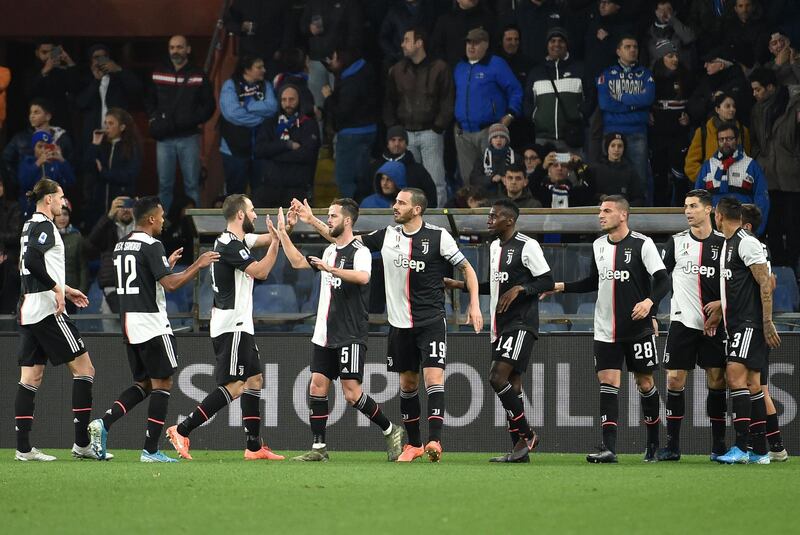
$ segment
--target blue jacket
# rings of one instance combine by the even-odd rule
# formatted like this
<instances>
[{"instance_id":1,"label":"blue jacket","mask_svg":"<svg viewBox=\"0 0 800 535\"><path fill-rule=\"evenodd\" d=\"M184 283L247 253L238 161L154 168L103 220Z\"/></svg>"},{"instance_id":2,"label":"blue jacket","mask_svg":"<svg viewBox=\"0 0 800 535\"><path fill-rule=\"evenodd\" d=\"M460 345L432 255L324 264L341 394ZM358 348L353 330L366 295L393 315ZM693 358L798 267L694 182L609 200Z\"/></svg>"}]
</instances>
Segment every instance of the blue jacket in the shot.
<instances>
[{"instance_id":1,"label":"blue jacket","mask_svg":"<svg viewBox=\"0 0 800 535\"><path fill-rule=\"evenodd\" d=\"M41 178L46 177L55 181L63 188L67 188L75 184L76 178L72 167L66 160L62 162L55 160L46 162L43 166L37 166L35 156L26 156L20 163L18 169L18 177L20 193L19 202L23 210L25 220L35 211L35 204L26 197L25 192L32 190L34 186Z\"/></svg>"},{"instance_id":2,"label":"blue jacket","mask_svg":"<svg viewBox=\"0 0 800 535\"><path fill-rule=\"evenodd\" d=\"M263 99L259 99L249 96L244 101L240 101L234 79L227 79L221 89L219 98L220 110L223 120L221 127L222 132L220 144L220 151L224 154L247 158L252 158L252 153L259 126L267 119L276 115L279 110L278 102L271 83L266 81Z\"/></svg>"},{"instance_id":3,"label":"blue jacket","mask_svg":"<svg viewBox=\"0 0 800 535\"><path fill-rule=\"evenodd\" d=\"M455 98L455 119L465 132L477 132L497 122L506 114L517 116L521 114L523 92L520 83L506 62L498 56L488 54L475 65L464 59L456 65L454 72Z\"/></svg>"},{"instance_id":4,"label":"blue jacket","mask_svg":"<svg viewBox=\"0 0 800 535\"><path fill-rule=\"evenodd\" d=\"M723 164L721 152L717 151L712 157L704 162L698 175L695 185L695 189L704 189L712 193L712 202L715 207L721 198L732 195L742 202L755 204L760 209L762 216L762 223L756 231L756 235L763 235L768 217L770 205L766 178L758 162L747 155L739 148L732 154L733 161L726 171Z\"/></svg>"},{"instance_id":5,"label":"blue jacket","mask_svg":"<svg viewBox=\"0 0 800 535\"><path fill-rule=\"evenodd\" d=\"M655 99L655 84L652 72L646 68L639 65L625 67L618 63L610 67L601 73L597 80L598 102L603 114L603 126L604 132L619 132L623 134L642 133L647 132L650 109Z\"/></svg>"}]
</instances>

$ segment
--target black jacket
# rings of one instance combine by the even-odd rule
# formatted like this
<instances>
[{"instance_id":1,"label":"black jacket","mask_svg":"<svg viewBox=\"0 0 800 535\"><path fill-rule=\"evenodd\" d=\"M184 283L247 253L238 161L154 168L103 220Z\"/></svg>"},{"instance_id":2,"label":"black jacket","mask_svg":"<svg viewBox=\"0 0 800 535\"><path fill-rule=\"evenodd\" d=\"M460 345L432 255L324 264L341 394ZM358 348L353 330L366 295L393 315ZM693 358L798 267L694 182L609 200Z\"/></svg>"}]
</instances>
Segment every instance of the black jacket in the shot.
<instances>
[{"instance_id":1,"label":"black jacket","mask_svg":"<svg viewBox=\"0 0 800 535\"><path fill-rule=\"evenodd\" d=\"M465 55L465 39L469 30L476 28L482 28L490 34L490 42L495 42L497 30L495 17L486 6L487 1L483 0L471 9L464 10L455 5L451 11L441 16L438 20L431 36L431 44L429 51L435 56L444 60L453 68Z\"/></svg>"},{"instance_id":2,"label":"black jacket","mask_svg":"<svg viewBox=\"0 0 800 535\"><path fill-rule=\"evenodd\" d=\"M547 43L547 31L554 27L566 27L567 19L562 14L560 9L553 0L547 0L538 6L527 0L518 3L516 9L511 16L507 18L508 22L516 24L521 29L521 38L520 51L536 64L542 62L547 53L546 49Z\"/></svg>"},{"instance_id":3,"label":"black jacket","mask_svg":"<svg viewBox=\"0 0 800 535\"><path fill-rule=\"evenodd\" d=\"M410 151L406 151L403 155L397 156L392 155L388 151L384 151L381 157L375 160L371 163L368 171L364 177L370 183L360 185L360 197L366 196L374 192L380 192L380 180L375 178L380 167L388 161L397 161L404 164L406 171L406 177L407 187L412 187L420 189L424 192L427 199L429 208L436 208L438 205L437 192L435 184L430 175L423 165L417 162Z\"/></svg>"},{"instance_id":4,"label":"black jacket","mask_svg":"<svg viewBox=\"0 0 800 535\"><path fill-rule=\"evenodd\" d=\"M136 183L141 171L142 163L142 157L141 150L136 146L129 155L125 155L118 142L117 147L105 142L100 145L90 145L92 153L92 167L95 180L94 200L99 210L107 210L113 199L119 196L127 196L134 197L137 192ZM94 159L101 161L102 171L97 171Z\"/></svg>"},{"instance_id":5,"label":"black jacket","mask_svg":"<svg viewBox=\"0 0 800 535\"><path fill-rule=\"evenodd\" d=\"M644 206L644 193L641 186L641 182L634 168L624 159L620 162L612 162L605 157L588 169L589 175L587 182L591 185L594 195L595 204L599 204L601 197L606 195L621 194L627 198L631 206Z\"/></svg>"},{"instance_id":6,"label":"black jacket","mask_svg":"<svg viewBox=\"0 0 800 535\"><path fill-rule=\"evenodd\" d=\"M380 27L379 44L387 64L392 65L403 58L401 44L406 31L420 26L430 34L436 19L434 13L432 3L428 0L418 0L415 10L404 0L393 5L386 14Z\"/></svg>"},{"instance_id":7,"label":"black jacket","mask_svg":"<svg viewBox=\"0 0 800 535\"><path fill-rule=\"evenodd\" d=\"M20 247L20 236L22 225L22 213L18 202L9 197L7 190L0 200L0 251L8 256L5 262L15 262L18 260Z\"/></svg>"},{"instance_id":8,"label":"black jacket","mask_svg":"<svg viewBox=\"0 0 800 535\"><path fill-rule=\"evenodd\" d=\"M375 88L376 82L374 70L369 64L360 59L347 67L337 76L333 93L325 100L324 107L327 116L334 131L338 132L346 128L364 127L364 126L378 123L379 103ZM357 68L356 72L348 73Z\"/></svg>"},{"instance_id":9,"label":"black jacket","mask_svg":"<svg viewBox=\"0 0 800 535\"><path fill-rule=\"evenodd\" d=\"M752 89L742 70L739 65L735 64L711 76L704 72L700 80L689 101L687 108L693 126L702 126L714 110L713 101L713 95L719 91L731 95L736 103L736 119L746 125L749 124L749 117L753 102Z\"/></svg>"},{"instance_id":10,"label":"black jacket","mask_svg":"<svg viewBox=\"0 0 800 535\"><path fill-rule=\"evenodd\" d=\"M190 64L185 65L180 71L176 71L173 63L169 62L153 72L145 101L145 105L150 122L151 136L161 139L192 136L199 133L201 125L211 118L216 108L214 96L211 85L202 69ZM155 134L154 127L159 123L159 133Z\"/></svg>"},{"instance_id":11,"label":"black jacket","mask_svg":"<svg viewBox=\"0 0 800 535\"><path fill-rule=\"evenodd\" d=\"M302 35L307 36L309 57L313 60L323 60L331 55L337 46L343 45L351 49L357 49L361 45L363 32L362 12L357 0L307 0L305 8L300 19L300 30ZM321 18L323 33L315 36L311 34L309 29L312 19Z\"/></svg>"},{"instance_id":12,"label":"black jacket","mask_svg":"<svg viewBox=\"0 0 800 535\"><path fill-rule=\"evenodd\" d=\"M76 66L64 68L54 68L45 77L40 73L44 65L36 59L36 66L25 74L24 78L25 98L26 103L35 98L45 98L53 104L53 111L50 124L68 129L73 126L70 118L71 100L80 88L80 81L79 72Z\"/></svg>"},{"instance_id":13,"label":"black jacket","mask_svg":"<svg viewBox=\"0 0 800 535\"><path fill-rule=\"evenodd\" d=\"M100 257L100 266L97 275L97 280L100 288L113 287L117 287L116 272L113 262L113 255L114 247L119 240L117 226L116 222L108 218L107 214L104 214L97 222L84 242L86 250L87 257L92 258Z\"/></svg>"},{"instance_id":14,"label":"black jacket","mask_svg":"<svg viewBox=\"0 0 800 535\"><path fill-rule=\"evenodd\" d=\"M251 55L262 58L267 64L271 61L276 51L292 45L296 34L290 0L235 0L223 18L227 32L239 36L238 56ZM242 24L245 20L255 23L251 36L242 31Z\"/></svg>"},{"instance_id":15,"label":"black jacket","mask_svg":"<svg viewBox=\"0 0 800 535\"><path fill-rule=\"evenodd\" d=\"M276 186L303 189L313 184L317 163L320 144L318 123L312 116L304 115L288 130L289 141L281 140L277 132L277 126L281 113L276 116L268 119L261 125L257 136L254 153L256 157L262 159L264 183L264 187ZM300 143L300 148L292 151L290 141Z\"/></svg>"}]
</instances>

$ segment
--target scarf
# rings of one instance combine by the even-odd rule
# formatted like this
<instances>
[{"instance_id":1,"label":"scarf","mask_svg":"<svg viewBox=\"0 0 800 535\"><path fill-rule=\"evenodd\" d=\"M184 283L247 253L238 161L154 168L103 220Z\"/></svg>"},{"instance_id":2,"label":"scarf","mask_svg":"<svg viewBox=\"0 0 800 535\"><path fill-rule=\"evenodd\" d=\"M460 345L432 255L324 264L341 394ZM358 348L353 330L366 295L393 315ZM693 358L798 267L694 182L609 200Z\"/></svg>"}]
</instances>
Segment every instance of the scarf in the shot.
<instances>
[{"instance_id":1,"label":"scarf","mask_svg":"<svg viewBox=\"0 0 800 535\"><path fill-rule=\"evenodd\" d=\"M718 167L714 175L714 180L720 183L718 190L719 194L726 194L729 192L728 185L728 171L731 166L743 156L739 148L737 148L730 156L723 156L721 152L719 151L713 156L721 162L721 166ZM709 186L707 183L707 189L713 189L713 183ZM743 181L742 187L746 187L747 182Z\"/></svg>"},{"instance_id":2,"label":"scarf","mask_svg":"<svg viewBox=\"0 0 800 535\"><path fill-rule=\"evenodd\" d=\"M235 84L239 101L242 105L246 105L253 100L260 101L265 99L266 82L262 81L258 82L248 82L242 77L233 77Z\"/></svg>"},{"instance_id":3,"label":"scarf","mask_svg":"<svg viewBox=\"0 0 800 535\"><path fill-rule=\"evenodd\" d=\"M278 118L276 126L276 136L282 141L291 141L290 130L293 128L298 128L310 118L305 115L300 116L299 112L296 112L288 117L286 114L281 114Z\"/></svg>"},{"instance_id":4,"label":"scarf","mask_svg":"<svg viewBox=\"0 0 800 535\"><path fill-rule=\"evenodd\" d=\"M499 164L506 166L515 163L515 155L513 150L508 146L501 149L496 149L490 146L484 151L483 166L485 176L490 177L502 170Z\"/></svg>"}]
</instances>

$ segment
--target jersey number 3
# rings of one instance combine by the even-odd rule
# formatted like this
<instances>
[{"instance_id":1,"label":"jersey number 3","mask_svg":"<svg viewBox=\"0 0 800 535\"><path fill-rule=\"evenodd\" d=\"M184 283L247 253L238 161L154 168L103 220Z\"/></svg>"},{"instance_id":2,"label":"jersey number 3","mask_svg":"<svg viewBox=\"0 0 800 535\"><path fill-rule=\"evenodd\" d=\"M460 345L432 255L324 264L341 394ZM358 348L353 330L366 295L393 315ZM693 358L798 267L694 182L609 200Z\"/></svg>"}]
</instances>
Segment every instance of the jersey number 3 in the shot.
<instances>
[{"instance_id":1,"label":"jersey number 3","mask_svg":"<svg viewBox=\"0 0 800 535\"><path fill-rule=\"evenodd\" d=\"M116 256L113 262L116 268L117 282L118 283L117 290L117 295L135 295L139 294L139 287L133 285L137 276L136 265L136 258L132 255ZM126 279L123 286L123 278Z\"/></svg>"}]
</instances>

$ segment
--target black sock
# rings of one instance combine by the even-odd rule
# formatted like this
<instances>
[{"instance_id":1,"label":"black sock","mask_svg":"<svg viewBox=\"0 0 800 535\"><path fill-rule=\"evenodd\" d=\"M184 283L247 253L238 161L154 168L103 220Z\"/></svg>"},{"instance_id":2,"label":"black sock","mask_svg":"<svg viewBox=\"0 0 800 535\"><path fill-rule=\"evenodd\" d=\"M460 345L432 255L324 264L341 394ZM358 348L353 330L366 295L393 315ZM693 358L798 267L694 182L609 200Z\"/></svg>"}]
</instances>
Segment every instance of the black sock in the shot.
<instances>
[{"instance_id":1,"label":"black sock","mask_svg":"<svg viewBox=\"0 0 800 535\"><path fill-rule=\"evenodd\" d=\"M707 410L707 414L710 420L712 429L712 452L718 454L722 454L726 453L725 439L726 429L726 424L727 402L725 389L713 389L709 388L708 391L706 404Z\"/></svg>"},{"instance_id":2,"label":"black sock","mask_svg":"<svg viewBox=\"0 0 800 535\"><path fill-rule=\"evenodd\" d=\"M38 388L31 385L24 384L20 382L15 401L15 423L17 443L17 450L22 453L26 453L32 450L29 437L32 427L35 404L35 396Z\"/></svg>"},{"instance_id":3,"label":"black sock","mask_svg":"<svg viewBox=\"0 0 800 535\"><path fill-rule=\"evenodd\" d=\"M619 388L609 384L601 383L600 388L600 399L601 419L603 442L606 448L613 452L616 452L617 424L619 408L618 401Z\"/></svg>"},{"instance_id":4,"label":"black sock","mask_svg":"<svg viewBox=\"0 0 800 535\"><path fill-rule=\"evenodd\" d=\"M353 406L360 412L381 428L382 431L386 432L391 427L391 423L374 400L364 392Z\"/></svg>"},{"instance_id":5,"label":"black sock","mask_svg":"<svg viewBox=\"0 0 800 535\"><path fill-rule=\"evenodd\" d=\"M655 385L649 392L640 392L641 404L645 423L647 430L647 441L648 445L658 446L659 442L660 406L660 400L657 389Z\"/></svg>"},{"instance_id":6,"label":"black sock","mask_svg":"<svg viewBox=\"0 0 800 535\"><path fill-rule=\"evenodd\" d=\"M750 396L751 404L751 421L749 429L752 440L753 450L757 455L765 455L768 451L766 436L766 408L763 390Z\"/></svg>"},{"instance_id":7,"label":"black sock","mask_svg":"<svg viewBox=\"0 0 800 535\"><path fill-rule=\"evenodd\" d=\"M231 395L224 386L220 386L207 396L187 418L177 426L178 433L187 438L193 430L207 421L215 414L227 405L232 401Z\"/></svg>"},{"instance_id":8,"label":"black sock","mask_svg":"<svg viewBox=\"0 0 800 535\"><path fill-rule=\"evenodd\" d=\"M681 425L685 415L685 387L678 390L668 389L668 395L666 403L667 433L667 446L671 449L676 450L680 450L680 435Z\"/></svg>"},{"instance_id":9,"label":"black sock","mask_svg":"<svg viewBox=\"0 0 800 535\"><path fill-rule=\"evenodd\" d=\"M122 392L119 397L114 403L110 409L108 409L102 419L106 430L110 430L113 423L120 419L129 411L146 398L148 394L141 386L135 384Z\"/></svg>"},{"instance_id":10,"label":"black sock","mask_svg":"<svg viewBox=\"0 0 800 535\"><path fill-rule=\"evenodd\" d=\"M443 384L433 385L426 388L428 399L428 409L429 441L434 441L441 442L442 431L444 418L445 392Z\"/></svg>"},{"instance_id":11,"label":"black sock","mask_svg":"<svg viewBox=\"0 0 800 535\"><path fill-rule=\"evenodd\" d=\"M518 429L514 421L513 423L507 411L506 414L508 425L508 431L513 447L517 442L519 440L519 436ZM517 394L517 395L523 407L524 407L524 394L521 392Z\"/></svg>"},{"instance_id":12,"label":"black sock","mask_svg":"<svg viewBox=\"0 0 800 535\"><path fill-rule=\"evenodd\" d=\"M309 395L309 406L310 412L309 416L310 424L313 436L313 443L325 445L325 439L327 420L329 415L328 406L328 396L315 396Z\"/></svg>"},{"instance_id":13,"label":"black sock","mask_svg":"<svg viewBox=\"0 0 800 535\"><path fill-rule=\"evenodd\" d=\"M421 413L421 408L418 394L418 390L410 391L409 392L401 390L400 395L400 408L403 421L408 437L408 443L415 447L422 447L419 421Z\"/></svg>"},{"instance_id":14,"label":"black sock","mask_svg":"<svg viewBox=\"0 0 800 535\"><path fill-rule=\"evenodd\" d=\"M144 447L147 452L154 453L158 450L158 444L166 418L170 396L170 392L162 389L154 389L151 394L148 410L148 414Z\"/></svg>"},{"instance_id":15,"label":"black sock","mask_svg":"<svg viewBox=\"0 0 800 535\"><path fill-rule=\"evenodd\" d=\"M260 407L261 391L254 389L244 389L241 399L241 409L242 413L244 430L246 435L246 448L251 451L255 452L260 450L262 446L260 438L260 430L261 424Z\"/></svg>"},{"instance_id":16,"label":"black sock","mask_svg":"<svg viewBox=\"0 0 800 535\"><path fill-rule=\"evenodd\" d=\"M81 447L88 446L89 442L88 430L87 428L91 418L93 377L89 376L73 376L72 400L73 406L73 422L75 426L75 444Z\"/></svg>"},{"instance_id":17,"label":"black sock","mask_svg":"<svg viewBox=\"0 0 800 535\"><path fill-rule=\"evenodd\" d=\"M741 389L731 390L730 394L732 401L734 427L736 432L736 446L742 451L747 451L747 444L749 433L749 428L751 421L751 408L750 393L746 387Z\"/></svg>"},{"instance_id":18,"label":"black sock","mask_svg":"<svg viewBox=\"0 0 800 535\"><path fill-rule=\"evenodd\" d=\"M511 384L506 382L496 393L506 411L511 426L510 429L516 429L518 437L531 437L531 430L524 413L524 406L523 402L513 388Z\"/></svg>"},{"instance_id":19,"label":"black sock","mask_svg":"<svg viewBox=\"0 0 800 535\"><path fill-rule=\"evenodd\" d=\"M779 452L784 449L777 413L772 414L766 416L766 437L772 451Z\"/></svg>"}]
</instances>

